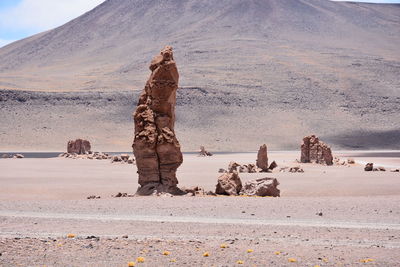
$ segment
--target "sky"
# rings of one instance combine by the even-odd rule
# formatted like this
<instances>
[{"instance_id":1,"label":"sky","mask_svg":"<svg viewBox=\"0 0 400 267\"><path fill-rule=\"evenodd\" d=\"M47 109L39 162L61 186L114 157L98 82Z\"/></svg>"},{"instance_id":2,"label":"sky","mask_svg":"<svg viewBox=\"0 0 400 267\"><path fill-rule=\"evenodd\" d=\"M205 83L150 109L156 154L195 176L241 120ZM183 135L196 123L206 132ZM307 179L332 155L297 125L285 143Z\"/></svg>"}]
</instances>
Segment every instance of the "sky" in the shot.
<instances>
[{"instance_id":1,"label":"sky","mask_svg":"<svg viewBox=\"0 0 400 267\"><path fill-rule=\"evenodd\" d=\"M106 0L0 0L0 47L20 39L60 26L92 9ZM394 3L400 3L400 0L352 0L356 2ZM333 0L337 2L342 0Z\"/></svg>"}]
</instances>

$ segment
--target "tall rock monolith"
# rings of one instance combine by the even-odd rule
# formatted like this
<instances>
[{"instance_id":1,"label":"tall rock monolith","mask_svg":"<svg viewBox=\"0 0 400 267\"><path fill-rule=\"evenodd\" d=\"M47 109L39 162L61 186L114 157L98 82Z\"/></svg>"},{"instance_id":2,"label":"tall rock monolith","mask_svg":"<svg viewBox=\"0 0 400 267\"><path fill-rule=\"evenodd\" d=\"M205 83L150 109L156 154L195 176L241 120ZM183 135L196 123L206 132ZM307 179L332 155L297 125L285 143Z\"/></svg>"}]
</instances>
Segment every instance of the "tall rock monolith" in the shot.
<instances>
[{"instance_id":1,"label":"tall rock monolith","mask_svg":"<svg viewBox=\"0 0 400 267\"><path fill-rule=\"evenodd\" d=\"M333 158L331 149L328 145L321 141L320 141L318 137L314 135L310 135L303 138L303 142L301 146L301 162L304 163L317 163L321 164L332 165L333 163Z\"/></svg>"},{"instance_id":2,"label":"tall rock monolith","mask_svg":"<svg viewBox=\"0 0 400 267\"><path fill-rule=\"evenodd\" d=\"M263 172L267 172L269 167L268 163L267 148L266 144L263 144L259 149L258 151L256 163L256 166L262 170Z\"/></svg>"},{"instance_id":3,"label":"tall rock monolith","mask_svg":"<svg viewBox=\"0 0 400 267\"><path fill-rule=\"evenodd\" d=\"M136 161L139 177L138 181L140 185L136 195L150 195L160 193L168 193L176 195L185 194L177 187L178 181L176 175L177 168L182 164L183 159L179 143L175 135L174 129L175 117L176 93L178 86L179 74L173 56L172 47L166 46L159 55L155 56L151 62L150 69L152 72L139 99L136 110L133 115L135 126L135 133L133 145L133 151Z\"/></svg>"}]
</instances>

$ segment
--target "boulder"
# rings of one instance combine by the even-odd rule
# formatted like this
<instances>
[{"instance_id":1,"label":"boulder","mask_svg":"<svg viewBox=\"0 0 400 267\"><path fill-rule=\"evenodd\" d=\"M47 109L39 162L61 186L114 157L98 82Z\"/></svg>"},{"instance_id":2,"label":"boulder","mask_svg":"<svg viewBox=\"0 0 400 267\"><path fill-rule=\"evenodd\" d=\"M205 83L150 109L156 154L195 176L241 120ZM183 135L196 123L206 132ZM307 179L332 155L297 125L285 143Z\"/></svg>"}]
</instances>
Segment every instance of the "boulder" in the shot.
<instances>
[{"instance_id":1,"label":"boulder","mask_svg":"<svg viewBox=\"0 0 400 267\"><path fill-rule=\"evenodd\" d=\"M222 168L219 168L218 173L224 173L228 171Z\"/></svg>"},{"instance_id":2,"label":"boulder","mask_svg":"<svg viewBox=\"0 0 400 267\"><path fill-rule=\"evenodd\" d=\"M303 138L303 142L301 146L301 160L299 160L303 163L316 163L329 165L333 165L333 158L331 150L331 148L327 145L324 142L320 141L318 137L314 135L310 135L312 136L307 136Z\"/></svg>"},{"instance_id":3,"label":"boulder","mask_svg":"<svg viewBox=\"0 0 400 267\"><path fill-rule=\"evenodd\" d=\"M352 158L348 158L347 161L348 164L355 164L355 160Z\"/></svg>"},{"instance_id":4,"label":"boulder","mask_svg":"<svg viewBox=\"0 0 400 267\"><path fill-rule=\"evenodd\" d=\"M275 161L273 161L268 168L268 169L272 171L274 169L279 166L277 164Z\"/></svg>"},{"instance_id":5,"label":"boulder","mask_svg":"<svg viewBox=\"0 0 400 267\"><path fill-rule=\"evenodd\" d=\"M173 55L172 47L167 46L153 59L150 65L151 74L139 98L137 107L133 115L134 118L135 130L134 140L132 145L137 167L139 188L136 195L151 195L155 193L185 194L177 187L178 181L176 174L177 168L183 163L183 157L180 149L180 145L175 135L174 129L175 119L176 93L178 86L179 75Z\"/></svg>"},{"instance_id":6,"label":"boulder","mask_svg":"<svg viewBox=\"0 0 400 267\"><path fill-rule=\"evenodd\" d=\"M221 195L238 195L240 191L242 188L242 184L237 172L233 171L232 173L225 173L220 176L217 183L215 193Z\"/></svg>"},{"instance_id":7,"label":"boulder","mask_svg":"<svg viewBox=\"0 0 400 267\"><path fill-rule=\"evenodd\" d=\"M259 178L261 179L257 179L246 182L242 188L240 192L240 195L258 196L263 196L263 197L267 196L278 197L280 196L280 190L276 187L280 184L279 183L276 178Z\"/></svg>"},{"instance_id":8,"label":"boulder","mask_svg":"<svg viewBox=\"0 0 400 267\"><path fill-rule=\"evenodd\" d=\"M122 160L122 161L127 162L130 156L127 154L121 154L120 156Z\"/></svg>"},{"instance_id":9,"label":"boulder","mask_svg":"<svg viewBox=\"0 0 400 267\"><path fill-rule=\"evenodd\" d=\"M364 171L373 171L374 167L373 169L373 163L367 163L364 168Z\"/></svg>"},{"instance_id":10,"label":"boulder","mask_svg":"<svg viewBox=\"0 0 400 267\"><path fill-rule=\"evenodd\" d=\"M13 157L13 158L20 159L24 158L24 155L20 154L15 154Z\"/></svg>"},{"instance_id":11,"label":"boulder","mask_svg":"<svg viewBox=\"0 0 400 267\"><path fill-rule=\"evenodd\" d=\"M400 169L391 169L390 172L400 172Z\"/></svg>"},{"instance_id":12,"label":"boulder","mask_svg":"<svg viewBox=\"0 0 400 267\"><path fill-rule=\"evenodd\" d=\"M90 154L91 149L91 145L89 141L81 139L77 139L74 141L75 140L70 140L67 145L67 153L74 154L72 153L79 154Z\"/></svg>"},{"instance_id":13,"label":"boulder","mask_svg":"<svg viewBox=\"0 0 400 267\"><path fill-rule=\"evenodd\" d=\"M262 172L267 172L268 170L268 163L267 148L266 144L263 144L259 149L258 151L256 163L256 166L261 169Z\"/></svg>"}]
</instances>

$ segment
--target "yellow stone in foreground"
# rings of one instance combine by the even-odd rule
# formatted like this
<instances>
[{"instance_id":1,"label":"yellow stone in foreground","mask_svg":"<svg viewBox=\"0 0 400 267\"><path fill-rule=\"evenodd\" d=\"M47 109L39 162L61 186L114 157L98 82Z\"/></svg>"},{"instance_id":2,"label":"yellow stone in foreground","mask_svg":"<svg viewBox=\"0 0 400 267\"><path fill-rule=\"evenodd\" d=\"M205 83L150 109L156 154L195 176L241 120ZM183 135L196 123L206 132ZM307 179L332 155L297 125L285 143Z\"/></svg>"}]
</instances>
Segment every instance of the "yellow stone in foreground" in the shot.
<instances>
[{"instance_id":1,"label":"yellow stone in foreground","mask_svg":"<svg viewBox=\"0 0 400 267\"><path fill-rule=\"evenodd\" d=\"M275 255L280 255L282 253L279 251L274 252Z\"/></svg>"},{"instance_id":2,"label":"yellow stone in foreground","mask_svg":"<svg viewBox=\"0 0 400 267\"><path fill-rule=\"evenodd\" d=\"M225 244L221 244L220 247L221 248L227 248L228 246L228 245L224 243Z\"/></svg>"},{"instance_id":3,"label":"yellow stone in foreground","mask_svg":"<svg viewBox=\"0 0 400 267\"><path fill-rule=\"evenodd\" d=\"M145 258L143 257L139 257L135 260L139 263L141 263L145 262Z\"/></svg>"},{"instance_id":4,"label":"yellow stone in foreground","mask_svg":"<svg viewBox=\"0 0 400 267\"><path fill-rule=\"evenodd\" d=\"M67 233L67 238L74 238L77 236L75 234L69 233L68 235Z\"/></svg>"},{"instance_id":5,"label":"yellow stone in foreground","mask_svg":"<svg viewBox=\"0 0 400 267\"><path fill-rule=\"evenodd\" d=\"M296 262L298 261L294 258L288 258L288 261L291 262Z\"/></svg>"},{"instance_id":6,"label":"yellow stone in foreground","mask_svg":"<svg viewBox=\"0 0 400 267\"><path fill-rule=\"evenodd\" d=\"M249 249L248 248L247 253L251 253L255 250L252 249Z\"/></svg>"},{"instance_id":7,"label":"yellow stone in foreground","mask_svg":"<svg viewBox=\"0 0 400 267\"><path fill-rule=\"evenodd\" d=\"M209 257L209 252L206 252L204 253L203 254L204 257Z\"/></svg>"},{"instance_id":8,"label":"yellow stone in foreground","mask_svg":"<svg viewBox=\"0 0 400 267\"><path fill-rule=\"evenodd\" d=\"M245 263L241 260L239 260L235 263L239 264L243 264Z\"/></svg>"},{"instance_id":9,"label":"yellow stone in foreground","mask_svg":"<svg viewBox=\"0 0 400 267\"><path fill-rule=\"evenodd\" d=\"M163 251L163 253L162 254L166 256L171 254L170 253L169 251Z\"/></svg>"},{"instance_id":10,"label":"yellow stone in foreground","mask_svg":"<svg viewBox=\"0 0 400 267\"><path fill-rule=\"evenodd\" d=\"M134 267L135 266L135 262L128 262L128 267Z\"/></svg>"}]
</instances>

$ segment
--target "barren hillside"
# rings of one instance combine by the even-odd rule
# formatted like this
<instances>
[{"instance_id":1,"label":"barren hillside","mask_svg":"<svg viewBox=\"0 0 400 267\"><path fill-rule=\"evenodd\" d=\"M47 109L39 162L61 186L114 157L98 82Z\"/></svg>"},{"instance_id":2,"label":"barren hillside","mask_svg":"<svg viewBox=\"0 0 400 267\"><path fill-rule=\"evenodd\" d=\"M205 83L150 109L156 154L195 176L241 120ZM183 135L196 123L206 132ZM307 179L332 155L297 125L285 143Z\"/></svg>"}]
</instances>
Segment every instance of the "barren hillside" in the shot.
<instances>
[{"instance_id":1,"label":"barren hillside","mask_svg":"<svg viewBox=\"0 0 400 267\"><path fill-rule=\"evenodd\" d=\"M148 66L151 58L166 44L173 45L181 78L177 111L177 134L185 151L195 150L201 143L214 150L234 151L255 150L260 143L268 143L273 149L295 149L304 134L315 133L333 144L335 148L400 148L400 50L400 5L386 5L334 2L323 0L223 0L219 1L171 0L109 0L93 10L60 27L14 43L0 49L0 150L63 150L68 138L85 137L91 139L99 150L129 150L132 137L131 113L136 103L136 98L149 74Z\"/></svg>"}]
</instances>

